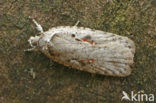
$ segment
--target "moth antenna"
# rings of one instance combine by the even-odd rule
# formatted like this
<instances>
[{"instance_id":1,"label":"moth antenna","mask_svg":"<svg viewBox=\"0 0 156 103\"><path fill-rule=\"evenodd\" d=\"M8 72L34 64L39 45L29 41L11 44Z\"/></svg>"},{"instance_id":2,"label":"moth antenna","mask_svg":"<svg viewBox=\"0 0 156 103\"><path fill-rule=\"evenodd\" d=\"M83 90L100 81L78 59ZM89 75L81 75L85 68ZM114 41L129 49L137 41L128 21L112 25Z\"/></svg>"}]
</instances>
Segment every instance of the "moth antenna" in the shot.
<instances>
[{"instance_id":1,"label":"moth antenna","mask_svg":"<svg viewBox=\"0 0 156 103\"><path fill-rule=\"evenodd\" d=\"M74 26L76 26L80 23L79 19L75 24Z\"/></svg>"},{"instance_id":2,"label":"moth antenna","mask_svg":"<svg viewBox=\"0 0 156 103\"><path fill-rule=\"evenodd\" d=\"M36 26L36 28L39 32L43 33L43 29L41 25L38 23L37 22L35 19L32 19L34 23Z\"/></svg>"},{"instance_id":3,"label":"moth antenna","mask_svg":"<svg viewBox=\"0 0 156 103\"><path fill-rule=\"evenodd\" d=\"M43 33L44 32L42 26L38 23L37 22L37 21L29 16L30 20L31 18L33 22L36 26L36 28L39 32Z\"/></svg>"}]
</instances>

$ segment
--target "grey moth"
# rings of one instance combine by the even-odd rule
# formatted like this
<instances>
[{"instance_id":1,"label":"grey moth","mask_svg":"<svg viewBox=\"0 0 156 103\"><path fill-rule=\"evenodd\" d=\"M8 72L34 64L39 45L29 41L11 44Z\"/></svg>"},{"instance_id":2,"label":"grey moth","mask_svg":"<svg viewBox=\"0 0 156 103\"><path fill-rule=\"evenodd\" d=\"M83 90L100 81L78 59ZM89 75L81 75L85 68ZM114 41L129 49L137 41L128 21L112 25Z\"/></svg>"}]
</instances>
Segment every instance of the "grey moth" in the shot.
<instances>
[{"instance_id":1,"label":"grey moth","mask_svg":"<svg viewBox=\"0 0 156 103\"><path fill-rule=\"evenodd\" d=\"M51 59L61 64L80 70L103 75L113 76L117 76L122 77L127 76L131 74L131 70L130 66L133 64L133 60L135 51L135 45L133 41L126 37L120 36L115 34L102 31L98 30L94 30L89 28L79 27L77 26L77 22L75 26L62 26L54 27L45 32L43 30L41 25L39 24L33 19L33 21L36 25L38 30L39 30L41 35L32 37L32 35L28 41L30 43L31 49L27 49L26 51L39 51L43 53Z\"/></svg>"}]
</instances>

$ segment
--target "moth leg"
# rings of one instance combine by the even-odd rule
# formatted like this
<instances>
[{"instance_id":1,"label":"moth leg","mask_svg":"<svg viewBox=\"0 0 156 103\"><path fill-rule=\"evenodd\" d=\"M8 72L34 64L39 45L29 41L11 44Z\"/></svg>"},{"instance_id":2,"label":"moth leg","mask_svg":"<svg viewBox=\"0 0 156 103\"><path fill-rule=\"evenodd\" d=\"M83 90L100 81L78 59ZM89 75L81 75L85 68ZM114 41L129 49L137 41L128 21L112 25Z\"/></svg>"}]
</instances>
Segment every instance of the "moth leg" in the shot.
<instances>
[{"instance_id":1,"label":"moth leg","mask_svg":"<svg viewBox=\"0 0 156 103\"><path fill-rule=\"evenodd\" d=\"M80 23L79 19L75 24L74 26L76 26Z\"/></svg>"},{"instance_id":2,"label":"moth leg","mask_svg":"<svg viewBox=\"0 0 156 103\"><path fill-rule=\"evenodd\" d=\"M26 52L37 51L36 47L34 47L30 48L23 51Z\"/></svg>"},{"instance_id":3,"label":"moth leg","mask_svg":"<svg viewBox=\"0 0 156 103\"><path fill-rule=\"evenodd\" d=\"M43 29L41 25L38 23L37 22L37 21L29 16L30 20L31 18L33 22L36 26L36 28L39 32L43 33Z\"/></svg>"}]
</instances>

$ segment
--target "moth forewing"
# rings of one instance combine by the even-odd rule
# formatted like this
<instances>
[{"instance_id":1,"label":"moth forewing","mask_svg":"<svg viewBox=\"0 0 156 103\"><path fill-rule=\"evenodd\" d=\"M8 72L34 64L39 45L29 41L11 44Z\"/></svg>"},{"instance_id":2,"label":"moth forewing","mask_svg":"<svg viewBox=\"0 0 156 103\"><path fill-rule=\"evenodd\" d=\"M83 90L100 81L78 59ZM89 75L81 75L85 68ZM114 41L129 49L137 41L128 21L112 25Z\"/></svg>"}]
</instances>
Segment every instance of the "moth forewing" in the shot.
<instances>
[{"instance_id":1,"label":"moth forewing","mask_svg":"<svg viewBox=\"0 0 156 103\"><path fill-rule=\"evenodd\" d=\"M135 51L135 47L134 42L126 37L121 36L114 34L101 31L97 30L93 30L88 28L84 28L75 26L61 26L59 27L55 27L45 32L42 32L42 36L39 36L38 43L37 47L38 47L41 52L42 52L50 58L55 61L66 66L70 66L70 67L85 71L87 71L91 73L95 73L104 75L117 76L126 76L130 75L131 71L130 65L134 64L133 63L133 59Z\"/></svg>"}]
</instances>

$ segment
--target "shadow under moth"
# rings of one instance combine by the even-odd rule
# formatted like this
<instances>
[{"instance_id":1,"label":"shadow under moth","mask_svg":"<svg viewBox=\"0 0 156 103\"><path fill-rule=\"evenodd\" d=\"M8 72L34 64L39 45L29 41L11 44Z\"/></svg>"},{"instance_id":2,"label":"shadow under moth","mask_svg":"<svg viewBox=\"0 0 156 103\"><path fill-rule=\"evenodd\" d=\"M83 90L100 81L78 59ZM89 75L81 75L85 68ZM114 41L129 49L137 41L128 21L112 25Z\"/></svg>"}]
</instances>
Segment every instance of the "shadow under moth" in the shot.
<instances>
[{"instance_id":1,"label":"shadow under moth","mask_svg":"<svg viewBox=\"0 0 156 103\"><path fill-rule=\"evenodd\" d=\"M131 70L130 66L133 64L133 60L135 51L135 45L133 41L126 37L120 36L112 33L104 32L104 31L89 29L91 28L78 27L78 22L73 26L62 26L54 27L45 32L43 30L41 25L39 24L33 19L33 21L36 25L37 30L40 31L41 35L32 37L32 35L28 41L30 43L31 49L27 49L26 51L40 51L50 58L51 59L61 64L80 70L103 75L115 76L119 76L122 77L127 76L131 74Z\"/></svg>"}]
</instances>

